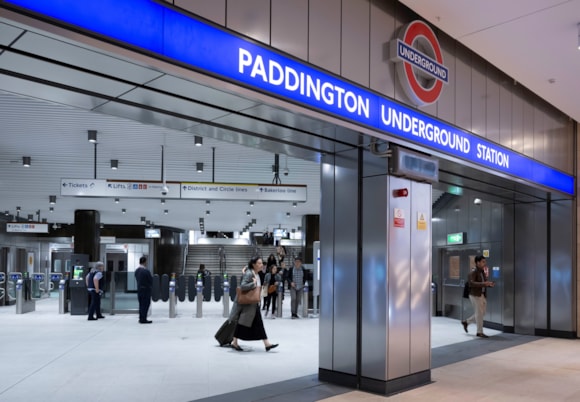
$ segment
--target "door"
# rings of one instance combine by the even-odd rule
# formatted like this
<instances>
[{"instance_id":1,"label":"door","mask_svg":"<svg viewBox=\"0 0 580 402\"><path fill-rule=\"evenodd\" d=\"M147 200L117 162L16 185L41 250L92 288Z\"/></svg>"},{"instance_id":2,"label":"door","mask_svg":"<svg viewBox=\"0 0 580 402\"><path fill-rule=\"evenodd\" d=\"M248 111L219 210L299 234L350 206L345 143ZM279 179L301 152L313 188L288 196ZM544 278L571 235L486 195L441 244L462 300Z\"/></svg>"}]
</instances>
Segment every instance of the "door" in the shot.
<instances>
[{"instance_id":1,"label":"door","mask_svg":"<svg viewBox=\"0 0 580 402\"><path fill-rule=\"evenodd\" d=\"M472 309L470 300L462 297L465 283L468 279L471 268L475 266L474 260L477 255L481 253L480 251L471 249L457 249L449 248L442 250L441 256L442 276L443 281L442 292L442 315L448 317L458 319L464 319L472 314Z\"/></svg>"},{"instance_id":2,"label":"door","mask_svg":"<svg viewBox=\"0 0 580 402\"><path fill-rule=\"evenodd\" d=\"M138 314L138 301L136 292L134 290L135 286L132 286L135 280L132 273L127 272L127 253L106 253L105 292L102 299L102 307L104 311L113 314Z\"/></svg>"}]
</instances>

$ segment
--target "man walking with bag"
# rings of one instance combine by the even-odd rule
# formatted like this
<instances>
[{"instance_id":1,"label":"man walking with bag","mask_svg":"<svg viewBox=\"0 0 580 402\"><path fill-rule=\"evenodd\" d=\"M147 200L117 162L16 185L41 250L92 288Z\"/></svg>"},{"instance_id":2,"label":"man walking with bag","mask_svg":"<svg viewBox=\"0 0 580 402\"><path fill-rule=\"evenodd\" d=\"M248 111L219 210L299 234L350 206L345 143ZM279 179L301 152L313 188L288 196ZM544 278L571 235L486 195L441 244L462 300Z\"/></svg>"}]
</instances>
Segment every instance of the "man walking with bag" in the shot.
<instances>
[{"instance_id":1,"label":"man walking with bag","mask_svg":"<svg viewBox=\"0 0 580 402\"><path fill-rule=\"evenodd\" d=\"M494 286L494 282L488 281L485 273L486 263L486 259L481 255L475 256L475 269L469 274L469 298L474 310L474 314L466 320L462 321L463 328L466 333L468 332L468 325L476 322L477 328L476 337L487 338L489 337L483 333L483 320L486 310L486 298L485 294L486 288Z\"/></svg>"}]
</instances>

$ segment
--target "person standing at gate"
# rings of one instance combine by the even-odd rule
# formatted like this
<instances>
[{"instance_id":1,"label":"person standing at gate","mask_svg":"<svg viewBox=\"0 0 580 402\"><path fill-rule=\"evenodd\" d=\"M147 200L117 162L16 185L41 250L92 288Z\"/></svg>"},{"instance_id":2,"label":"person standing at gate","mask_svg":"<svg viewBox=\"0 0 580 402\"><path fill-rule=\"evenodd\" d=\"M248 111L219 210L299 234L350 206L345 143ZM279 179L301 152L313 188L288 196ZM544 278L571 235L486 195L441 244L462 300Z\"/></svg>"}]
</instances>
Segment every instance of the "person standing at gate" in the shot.
<instances>
[{"instance_id":1,"label":"person standing at gate","mask_svg":"<svg viewBox=\"0 0 580 402\"><path fill-rule=\"evenodd\" d=\"M468 332L468 325L471 323L476 323L477 327L476 337L487 338L489 337L483 333L483 320L486 310L486 300L485 291L487 287L493 287L495 282L488 281L486 274L486 259L481 255L479 255L474 258L475 264L475 269L470 272L469 279L469 297L475 313L466 320L462 321L463 328L466 333Z\"/></svg>"},{"instance_id":2,"label":"person standing at gate","mask_svg":"<svg viewBox=\"0 0 580 402\"><path fill-rule=\"evenodd\" d=\"M290 284L291 302L291 318L295 319L299 318L298 313L298 306L301 304L303 296L305 279L305 273L302 267L302 260L300 257L296 257L294 261L294 265L288 272L288 283Z\"/></svg>"},{"instance_id":3,"label":"person standing at gate","mask_svg":"<svg viewBox=\"0 0 580 402\"><path fill-rule=\"evenodd\" d=\"M147 319L147 314L150 306L151 300L152 285L153 279L151 273L146 267L147 257L142 256L139 261L139 267L135 271L135 276L137 283L137 290L139 305L139 323L144 324L149 324L153 322Z\"/></svg>"},{"instance_id":4,"label":"person standing at gate","mask_svg":"<svg viewBox=\"0 0 580 402\"><path fill-rule=\"evenodd\" d=\"M90 302L88 312L88 320L93 320L102 319L106 318L101 314L101 294L103 293L102 286L103 271L104 265L103 263L99 261L95 265L94 269L87 275L86 280L86 285L89 296Z\"/></svg>"}]
</instances>

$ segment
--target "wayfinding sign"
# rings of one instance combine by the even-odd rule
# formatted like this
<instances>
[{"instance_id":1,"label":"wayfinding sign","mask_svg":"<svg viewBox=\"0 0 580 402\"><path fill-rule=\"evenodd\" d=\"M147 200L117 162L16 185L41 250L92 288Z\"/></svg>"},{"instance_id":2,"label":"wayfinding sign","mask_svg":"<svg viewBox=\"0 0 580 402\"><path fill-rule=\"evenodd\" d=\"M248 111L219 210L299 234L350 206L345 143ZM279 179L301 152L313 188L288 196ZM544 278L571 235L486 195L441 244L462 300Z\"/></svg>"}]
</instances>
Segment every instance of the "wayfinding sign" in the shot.
<instances>
[{"instance_id":1,"label":"wayfinding sign","mask_svg":"<svg viewBox=\"0 0 580 402\"><path fill-rule=\"evenodd\" d=\"M201 199L224 200L288 201L303 202L307 201L307 187L304 185L287 185L247 184L211 183L182 183L181 188L181 199Z\"/></svg>"},{"instance_id":2,"label":"wayfinding sign","mask_svg":"<svg viewBox=\"0 0 580 402\"><path fill-rule=\"evenodd\" d=\"M48 224L38 223L6 223L6 231L9 233L48 233Z\"/></svg>"}]
</instances>

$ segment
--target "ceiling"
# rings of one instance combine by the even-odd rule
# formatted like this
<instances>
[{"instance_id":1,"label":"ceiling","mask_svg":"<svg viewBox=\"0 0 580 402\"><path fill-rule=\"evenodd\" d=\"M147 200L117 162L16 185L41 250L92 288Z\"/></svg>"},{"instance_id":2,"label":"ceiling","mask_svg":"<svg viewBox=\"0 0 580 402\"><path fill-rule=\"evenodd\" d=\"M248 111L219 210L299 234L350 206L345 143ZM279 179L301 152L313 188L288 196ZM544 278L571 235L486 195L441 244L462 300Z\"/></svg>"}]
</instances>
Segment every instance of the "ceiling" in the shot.
<instances>
[{"instance_id":1,"label":"ceiling","mask_svg":"<svg viewBox=\"0 0 580 402\"><path fill-rule=\"evenodd\" d=\"M580 121L580 109L578 105L578 94L580 94L580 80L577 75L580 70L580 41L578 24L580 23L580 0L484 0L399 0L425 19L479 55L576 121Z\"/></svg>"},{"instance_id":2,"label":"ceiling","mask_svg":"<svg viewBox=\"0 0 580 402\"><path fill-rule=\"evenodd\" d=\"M300 113L277 107L277 101L245 91L242 95L227 86L219 91L215 80L140 56L110 52L38 29L0 19L0 44L7 47L0 56L0 210L15 214L17 205L21 208L20 216L37 218L37 212L51 223L73 223L75 209L97 209L104 224L140 224L142 215L152 223L185 229L199 229L199 218L204 217L206 231L239 231L254 218L257 222L252 231L272 230L277 227L295 229L302 225L302 215L320 213L320 155L356 145L358 133ZM406 1L402 2L575 119L580 121L580 110L574 107L572 95L580 92L580 82L571 76L580 69L576 21L580 15L580 1L438 1ZM164 205L157 199L105 198L60 197L60 178L87 178L161 181L161 145L163 144L166 180L172 182L273 183L272 167L275 152L280 154L281 172L287 166L289 175L279 175L283 184L305 184L308 189L308 201L294 206L289 202L256 202L252 208L247 201L167 200ZM505 180L503 190L508 201L520 185ZM87 141L87 130L98 130L97 159L94 146ZM30 156L33 164L28 169L22 166L22 156ZM49 212L49 195L57 195L53 213ZM203 136L203 147L194 147L194 135ZM119 160L119 170L110 170L110 159ZM205 163L203 173L194 172L197 161ZM476 187L489 180L484 177L472 184Z\"/></svg>"}]
</instances>

